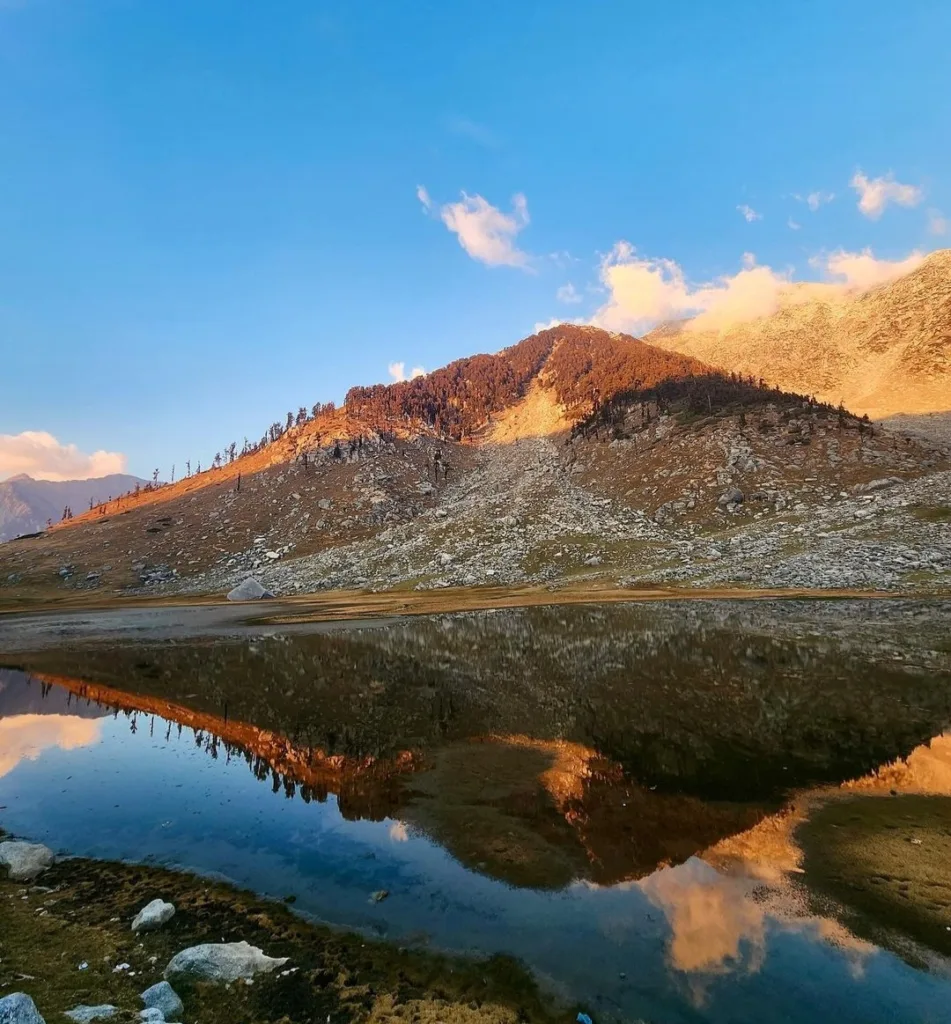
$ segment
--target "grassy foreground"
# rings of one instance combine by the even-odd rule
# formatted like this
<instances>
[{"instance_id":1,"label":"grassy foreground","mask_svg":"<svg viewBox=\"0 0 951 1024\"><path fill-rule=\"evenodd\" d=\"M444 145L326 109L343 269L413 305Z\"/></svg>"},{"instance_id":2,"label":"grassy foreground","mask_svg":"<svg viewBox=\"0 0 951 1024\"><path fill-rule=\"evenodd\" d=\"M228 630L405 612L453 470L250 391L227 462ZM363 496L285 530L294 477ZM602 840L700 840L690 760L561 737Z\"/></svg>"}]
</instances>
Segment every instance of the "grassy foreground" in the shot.
<instances>
[{"instance_id":1,"label":"grassy foreground","mask_svg":"<svg viewBox=\"0 0 951 1024\"><path fill-rule=\"evenodd\" d=\"M116 1021L132 1021L142 1005L137 995L160 978L169 959L181 949L198 943L246 940L269 955L290 957L291 974L259 976L252 984L200 985L179 992L185 1004L184 1021L211 1024L278 1024L340 1024L344 1022L444 1024L505 1024L572 1021L575 1014L546 1003L529 974L517 963L501 956L482 961L408 950L308 923L283 906L221 884L164 869L82 859L62 860L31 884L0 880L0 995L22 990L32 996L48 1023L61 1020L61 1012L78 1004L112 1003L124 1011ZM129 928L132 917L148 901L159 896L175 904L176 916L161 930L135 937ZM118 964L129 964L126 970L114 972Z\"/></svg>"}]
</instances>

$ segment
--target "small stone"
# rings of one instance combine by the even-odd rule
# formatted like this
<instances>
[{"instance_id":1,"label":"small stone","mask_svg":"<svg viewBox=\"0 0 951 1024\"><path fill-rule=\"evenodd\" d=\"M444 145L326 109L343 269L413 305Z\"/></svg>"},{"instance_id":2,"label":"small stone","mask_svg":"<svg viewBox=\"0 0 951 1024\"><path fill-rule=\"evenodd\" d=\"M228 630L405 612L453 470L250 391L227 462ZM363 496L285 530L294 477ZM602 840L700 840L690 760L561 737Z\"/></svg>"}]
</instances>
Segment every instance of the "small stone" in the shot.
<instances>
[{"instance_id":1,"label":"small stone","mask_svg":"<svg viewBox=\"0 0 951 1024\"><path fill-rule=\"evenodd\" d=\"M147 1008L139 1012L139 1019L148 1024L164 1024L165 1020L165 1016L159 1008Z\"/></svg>"},{"instance_id":2,"label":"small stone","mask_svg":"<svg viewBox=\"0 0 951 1024\"><path fill-rule=\"evenodd\" d=\"M38 1011L31 997L24 993L14 993L0 999L0 1024L45 1024L44 1020Z\"/></svg>"},{"instance_id":3,"label":"small stone","mask_svg":"<svg viewBox=\"0 0 951 1024\"><path fill-rule=\"evenodd\" d=\"M379 903L388 898L389 894L388 890L379 890L374 892L370 895L369 902L375 903Z\"/></svg>"},{"instance_id":4,"label":"small stone","mask_svg":"<svg viewBox=\"0 0 951 1024\"><path fill-rule=\"evenodd\" d=\"M132 922L131 928L134 933L154 930L161 927L175 915L175 906L160 899L155 899L141 909Z\"/></svg>"},{"instance_id":5,"label":"small stone","mask_svg":"<svg viewBox=\"0 0 951 1024\"><path fill-rule=\"evenodd\" d=\"M55 857L52 851L44 845L18 841L0 842L0 866L7 867L10 879L14 881L31 881L53 864Z\"/></svg>"},{"instance_id":6,"label":"small stone","mask_svg":"<svg viewBox=\"0 0 951 1024\"><path fill-rule=\"evenodd\" d=\"M109 1004L104 1004L92 1006L81 1004L70 1010L65 1011L65 1015L79 1024L87 1024L92 1021L100 1019L107 1019L115 1015L119 1011L116 1006Z\"/></svg>"},{"instance_id":7,"label":"small stone","mask_svg":"<svg viewBox=\"0 0 951 1024\"><path fill-rule=\"evenodd\" d=\"M171 985L166 981L161 981L142 992L140 997L147 1009L154 1008L160 1011L166 1020L174 1020L180 1017L184 1010L183 1003Z\"/></svg>"}]
</instances>

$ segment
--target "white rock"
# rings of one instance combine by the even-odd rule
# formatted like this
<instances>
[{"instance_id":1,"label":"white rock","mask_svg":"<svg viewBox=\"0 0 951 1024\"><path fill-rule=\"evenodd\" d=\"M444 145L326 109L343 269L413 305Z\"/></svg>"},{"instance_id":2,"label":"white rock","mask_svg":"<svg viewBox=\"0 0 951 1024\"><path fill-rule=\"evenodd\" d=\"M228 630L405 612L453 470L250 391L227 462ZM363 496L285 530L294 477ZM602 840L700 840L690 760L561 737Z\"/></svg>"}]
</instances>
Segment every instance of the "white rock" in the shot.
<instances>
[{"instance_id":1,"label":"white rock","mask_svg":"<svg viewBox=\"0 0 951 1024\"><path fill-rule=\"evenodd\" d=\"M260 949L242 941L234 943L205 944L187 948L174 956L165 969L165 980L178 978L184 980L203 980L229 982L250 978L259 973L268 973L285 964L288 958L270 958Z\"/></svg>"},{"instance_id":2,"label":"white rock","mask_svg":"<svg viewBox=\"0 0 951 1024\"><path fill-rule=\"evenodd\" d=\"M9 878L14 881L31 881L54 863L55 856L49 848L41 844L34 844L21 841L0 841L0 865L8 868Z\"/></svg>"},{"instance_id":3,"label":"white rock","mask_svg":"<svg viewBox=\"0 0 951 1024\"><path fill-rule=\"evenodd\" d=\"M159 899L155 899L141 909L132 922L132 932L150 931L159 928L172 918L175 913L174 905Z\"/></svg>"},{"instance_id":4,"label":"white rock","mask_svg":"<svg viewBox=\"0 0 951 1024\"><path fill-rule=\"evenodd\" d=\"M176 1020L182 1015L184 1008L181 1000L170 984L166 981L161 981L142 992L140 997L147 1009L154 1008L160 1010L166 1020Z\"/></svg>"},{"instance_id":5,"label":"white rock","mask_svg":"<svg viewBox=\"0 0 951 1024\"><path fill-rule=\"evenodd\" d=\"M93 1006L81 1004L65 1012L65 1016L80 1024L87 1024L91 1021L110 1018L118 1012L118 1008L110 1004L102 1004Z\"/></svg>"},{"instance_id":6,"label":"white rock","mask_svg":"<svg viewBox=\"0 0 951 1024\"><path fill-rule=\"evenodd\" d=\"M257 580L250 576L227 594L227 599L231 601L248 601L272 598L274 595L269 591Z\"/></svg>"},{"instance_id":7,"label":"white rock","mask_svg":"<svg viewBox=\"0 0 951 1024\"><path fill-rule=\"evenodd\" d=\"M147 1008L139 1012L139 1019L147 1024L165 1024L165 1016L159 1008Z\"/></svg>"},{"instance_id":8,"label":"white rock","mask_svg":"<svg viewBox=\"0 0 951 1024\"><path fill-rule=\"evenodd\" d=\"M273 550L265 551L265 558L272 560L277 560L281 558L281 553Z\"/></svg>"},{"instance_id":9,"label":"white rock","mask_svg":"<svg viewBox=\"0 0 951 1024\"><path fill-rule=\"evenodd\" d=\"M38 1011L31 997L23 993L14 993L0 999L0 1024L45 1024L44 1020Z\"/></svg>"}]
</instances>

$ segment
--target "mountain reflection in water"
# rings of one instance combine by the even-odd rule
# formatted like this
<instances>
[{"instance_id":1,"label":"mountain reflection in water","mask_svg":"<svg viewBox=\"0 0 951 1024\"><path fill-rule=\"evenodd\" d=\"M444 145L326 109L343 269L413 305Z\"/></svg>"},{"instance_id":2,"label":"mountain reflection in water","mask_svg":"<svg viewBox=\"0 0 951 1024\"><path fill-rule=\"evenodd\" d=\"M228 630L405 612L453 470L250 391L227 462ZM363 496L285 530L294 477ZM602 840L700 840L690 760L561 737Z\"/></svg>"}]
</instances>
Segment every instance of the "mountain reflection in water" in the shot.
<instances>
[{"instance_id":1,"label":"mountain reflection in water","mask_svg":"<svg viewBox=\"0 0 951 1024\"><path fill-rule=\"evenodd\" d=\"M172 643L49 651L19 659L27 672L0 672L0 824L78 853L146 859L218 873L275 896L295 890L299 909L336 922L453 947L512 952L608 1013L675 1020L730 1019L725 1000L769 998L777 983L789 989L790 1020L815 1019L828 1011L831 993L797 985L793 973L820 968L840 989L842 1020L921 1020L951 991L938 977L917 972L829 920L769 893L796 863L787 800L796 789L820 786L948 792L949 657L942 645L945 606L761 604L548 608L421 618L379 629L232 643ZM392 899L370 910L366 894L388 888ZM66 766L83 784L55 791Z\"/></svg>"}]
</instances>

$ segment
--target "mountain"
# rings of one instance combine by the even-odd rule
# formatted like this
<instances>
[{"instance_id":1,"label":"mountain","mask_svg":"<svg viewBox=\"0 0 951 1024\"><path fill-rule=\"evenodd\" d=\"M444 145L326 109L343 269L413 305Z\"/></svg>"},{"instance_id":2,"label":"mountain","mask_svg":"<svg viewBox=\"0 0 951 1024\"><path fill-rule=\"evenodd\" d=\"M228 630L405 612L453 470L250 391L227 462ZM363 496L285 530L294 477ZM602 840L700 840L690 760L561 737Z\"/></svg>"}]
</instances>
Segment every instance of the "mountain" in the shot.
<instances>
[{"instance_id":1,"label":"mountain","mask_svg":"<svg viewBox=\"0 0 951 1024\"><path fill-rule=\"evenodd\" d=\"M49 520L55 523L60 521L67 505L76 515L86 510L94 503L125 493L144 482L133 476L121 474L86 480L60 481L35 480L24 473L0 482L0 541L46 529Z\"/></svg>"},{"instance_id":2,"label":"mountain","mask_svg":"<svg viewBox=\"0 0 951 1024\"><path fill-rule=\"evenodd\" d=\"M422 590L486 585L735 586L925 590L951 586L951 551L945 537L951 514L951 451L942 442L882 428L844 409L734 371L718 370L695 357L592 327L563 325L534 334L497 354L469 357L413 381L350 390L343 407L319 406L271 426L259 442L173 484L153 486L103 504L43 534L0 546L0 596L41 599L64 589L128 594L190 592L223 593L251 574L280 596L323 589Z\"/></svg>"},{"instance_id":3,"label":"mountain","mask_svg":"<svg viewBox=\"0 0 951 1024\"><path fill-rule=\"evenodd\" d=\"M771 315L718 330L700 330L689 320L666 324L646 335L646 341L732 371L752 375L785 390L809 394L836 405L841 402L852 411L877 419L903 413L915 414L951 411L951 249L931 253L917 269L897 280L861 294L845 293L831 286L803 286L790 290L782 307Z\"/></svg>"}]
</instances>

